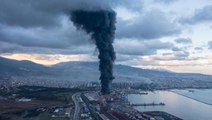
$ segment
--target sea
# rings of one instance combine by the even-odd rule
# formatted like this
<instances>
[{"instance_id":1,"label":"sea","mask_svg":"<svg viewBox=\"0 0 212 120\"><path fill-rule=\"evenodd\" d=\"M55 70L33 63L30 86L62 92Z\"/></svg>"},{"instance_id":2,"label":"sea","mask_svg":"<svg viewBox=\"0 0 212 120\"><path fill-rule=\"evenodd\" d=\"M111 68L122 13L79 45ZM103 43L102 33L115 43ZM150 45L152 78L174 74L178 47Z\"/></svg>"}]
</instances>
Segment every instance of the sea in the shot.
<instances>
[{"instance_id":1,"label":"sea","mask_svg":"<svg viewBox=\"0 0 212 120\"><path fill-rule=\"evenodd\" d=\"M169 113L185 120L212 120L212 89L187 89L181 90L173 89L175 90L170 90L150 91L144 91L148 93L147 95L141 94L128 94L127 97L128 101L132 104L141 103L141 104L146 103L165 103L165 106L141 106L133 107L136 109L142 112L149 111L163 111Z\"/></svg>"}]
</instances>

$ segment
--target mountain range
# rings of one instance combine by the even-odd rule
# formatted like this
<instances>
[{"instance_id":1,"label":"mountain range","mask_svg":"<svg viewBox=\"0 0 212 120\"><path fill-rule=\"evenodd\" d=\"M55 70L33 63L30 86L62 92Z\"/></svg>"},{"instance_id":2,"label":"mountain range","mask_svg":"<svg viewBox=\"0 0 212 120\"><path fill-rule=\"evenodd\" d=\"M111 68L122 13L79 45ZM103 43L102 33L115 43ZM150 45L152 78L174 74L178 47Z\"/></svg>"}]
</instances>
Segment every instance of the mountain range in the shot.
<instances>
[{"instance_id":1,"label":"mountain range","mask_svg":"<svg viewBox=\"0 0 212 120\"><path fill-rule=\"evenodd\" d=\"M36 83L36 81L56 81L60 82L61 81L78 82L82 81L83 82L99 82L99 76L100 74L98 70L98 62L65 62L54 65L50 67L42 65L29 61L24 60L22 61L14 60L0 57L0 85L2 80L5 82L10 81L10 82L15 80L16 82L25 80L25 83L30 82ZM154 84L163 88L195 88L205 88L212 87L212 76L208 75L192 73L177 73L164 70L155 70L136 68L124 65L114 65L114 74L115 78L114 82L123 83L133 83L150 84Z\"/></svg>"}]
</instances>

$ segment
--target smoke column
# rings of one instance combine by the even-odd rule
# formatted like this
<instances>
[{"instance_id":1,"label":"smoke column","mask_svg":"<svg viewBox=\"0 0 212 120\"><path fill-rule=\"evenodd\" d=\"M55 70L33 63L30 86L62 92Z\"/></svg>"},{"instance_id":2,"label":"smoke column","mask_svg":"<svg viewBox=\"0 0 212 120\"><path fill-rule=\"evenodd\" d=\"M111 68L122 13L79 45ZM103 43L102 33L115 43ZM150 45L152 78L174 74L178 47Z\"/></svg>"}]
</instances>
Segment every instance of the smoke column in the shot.
<instances>
[{"instance_id":1,"label":"smoke column","mask_svg":"<svg viewBox=\"0 0 212 120\"><path fill-rule=\"evenodd\" d=\"M114 49L112 44L114 40L114 36L116 27L115 28L116 18L116 14L114 11L110 10L89 11L82 10L76 10L71 12L71 20L77 28L86 31L87 34L91 35L91 38L94 42L99 52L98 59L99 57L99 69L101 74L99 79L101 80L101 91L103 95L108 94L110 94L110 85L113 79L114 79L113 72L113 64L115 60L115 54Z\"/></svg>"}]
</instances>

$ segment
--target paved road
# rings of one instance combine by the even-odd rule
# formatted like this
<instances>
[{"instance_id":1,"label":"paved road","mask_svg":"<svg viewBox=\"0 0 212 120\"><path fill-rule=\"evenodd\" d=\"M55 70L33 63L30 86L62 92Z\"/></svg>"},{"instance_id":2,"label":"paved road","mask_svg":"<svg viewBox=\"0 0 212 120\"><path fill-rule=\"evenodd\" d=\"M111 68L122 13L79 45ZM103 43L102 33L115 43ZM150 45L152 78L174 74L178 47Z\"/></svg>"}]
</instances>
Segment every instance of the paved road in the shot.
<instances>
[{"instance_id":1,"label":"paved road","mask_svg":"<svg viewBox=\"0 0 212 120\"><path fill-rule=\"evenodd\" d=\"M73 115L73 120L81 120L79 119L80 113L80 107L79 100L80 102L79 98L81 93L77 93L73 95L72 98L74 102L75 106L74 117Z\"/></svg>"}]
</instances>

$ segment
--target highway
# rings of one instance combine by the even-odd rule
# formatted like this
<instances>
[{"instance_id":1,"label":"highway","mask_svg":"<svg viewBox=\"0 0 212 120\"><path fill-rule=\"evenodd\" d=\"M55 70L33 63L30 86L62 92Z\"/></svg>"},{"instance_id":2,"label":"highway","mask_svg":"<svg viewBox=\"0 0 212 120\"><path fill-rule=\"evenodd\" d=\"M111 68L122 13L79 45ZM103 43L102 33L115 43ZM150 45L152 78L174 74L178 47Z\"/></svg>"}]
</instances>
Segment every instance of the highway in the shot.
<instances>
[{"instance_id":1,"label":"highway","mask_svg":"<svg viewBox=\"0 0 212 120\"><path fill-rule=\"evenodd\" d=\"M79 118L80 114L80 105L79 100L80 102L79 98L81 93L77 93L73 95L72 98L74 102L75 106L74 117L73 115L73 120L80 120L80 116ZM71 120L71 119L70 118L70 120Z\"/></svg>"}]
</instances>

